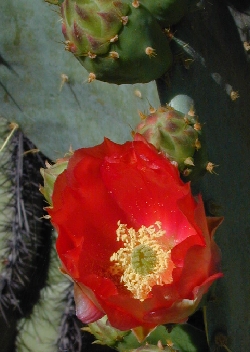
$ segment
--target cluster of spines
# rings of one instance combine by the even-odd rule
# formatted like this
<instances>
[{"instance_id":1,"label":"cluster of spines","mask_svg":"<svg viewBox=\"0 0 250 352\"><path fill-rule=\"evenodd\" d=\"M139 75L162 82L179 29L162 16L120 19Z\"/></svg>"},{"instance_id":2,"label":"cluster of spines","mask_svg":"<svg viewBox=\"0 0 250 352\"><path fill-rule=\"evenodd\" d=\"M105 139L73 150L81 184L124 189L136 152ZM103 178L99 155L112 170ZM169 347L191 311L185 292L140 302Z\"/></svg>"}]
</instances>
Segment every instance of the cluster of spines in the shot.
<instances>
[{"instance_id":1,"label":"cluster of spines","mask_svg":"<svg viewBox=\"0 0 250 352\"><path fill-rule=\"evenodd\" d=\"M56 342L57 350L60 351L69 351L80 352L82 351L83 343L82 339L83 335L81 331L80 323L75 314L75 308L74 295L73 284L70 282L65 292L65 296L63 302L64 309L59 327L58 333L58 337Z\"/></svg>"},{"instance_id":2,"label":"cluster of spines","mask_svg":"<svg viewBox=\"0 0 250 352\"><path fill-rule=\"evenodd\" d=\"M51 234L52 228L50 224L41 219L41 209L43 205L43 198L37 190L39 185L39 173L36 171L44 164L43 156L39 153L31 152L36 150L34 145L25 137L21 131L17 130L8 145L1 153L1 190L6 196L5 204L1 204L3 217L1 228L2 242L6 242L1 256L2 268L0 275L0 319L4 319L7 325L14 320L13 324L15 325L19 319L30 315L34 305L40 300L40 290L46 285L48 269L50 260Z\"/></svg>"},{"instance_id":3,"label":"cluster of spines","mask_svg":"<svg viewBox=\"0 0 250 352\"><path fill-rule=\"evenodd\" d=\"M200 175L204 174L207 172L214 174L214 166L218 166L213 163L209 161L207 161L207 151L205 145L205 140L204 135L201 134L202 128L202 124L198 121L198 117L195 115L195 111L192 106L188 113L184 116L184 120L187 124L192 126L195 131L197 132L198 136L196 140L194 145L195 147L195 152L193 158L187 159L185 163L186 167L183 171L183 176L185 177L189 177L189 176L194 170L196 158L199 163L203 158L203 162L201 166L200 164L200 172L199 170Z\"/></svg>"}]
</instances>

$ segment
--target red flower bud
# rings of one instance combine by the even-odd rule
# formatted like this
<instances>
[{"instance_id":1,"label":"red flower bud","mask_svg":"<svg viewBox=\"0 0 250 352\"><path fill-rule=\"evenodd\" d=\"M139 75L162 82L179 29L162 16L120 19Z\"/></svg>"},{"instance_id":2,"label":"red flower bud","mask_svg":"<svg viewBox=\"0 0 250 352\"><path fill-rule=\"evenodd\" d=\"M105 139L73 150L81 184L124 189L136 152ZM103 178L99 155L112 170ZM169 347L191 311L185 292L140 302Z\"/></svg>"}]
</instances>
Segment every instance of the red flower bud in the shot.
<instances>
[{"instance_id":1,"label":"red flower bud","mask_svg":"<svg viewBox=\"0 0 250 352\"><path fill-rule=\"evenodd\" d=\"M112 326L122 331L141 326L148 329L160 324L184 322L196 309L202 296L216 279L222 276L219 266L220 260L220 252L213 239L214 231L221 222L220 218L206 218L201 197L194 199L191 193L190 185L182 182L177 168L151 145L143 141L128 142L120 146L106 139L102 144L94 147L76 150L70 159L66 170L57 177L52 198L53 207L47 208L53 224L58 231L57 250L65 272L75 280L75 294L78 317L86 324L106 314Z\"/></svg>"}]
</instances>

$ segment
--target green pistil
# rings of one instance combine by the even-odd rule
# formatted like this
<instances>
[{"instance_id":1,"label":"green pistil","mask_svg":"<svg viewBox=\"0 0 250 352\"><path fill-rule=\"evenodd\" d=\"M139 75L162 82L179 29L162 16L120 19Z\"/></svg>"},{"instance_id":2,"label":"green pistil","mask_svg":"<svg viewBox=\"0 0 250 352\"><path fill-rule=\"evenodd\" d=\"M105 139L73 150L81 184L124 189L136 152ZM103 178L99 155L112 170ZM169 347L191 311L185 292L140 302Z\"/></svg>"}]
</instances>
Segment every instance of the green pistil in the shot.
<instances>
[{"instance_id":1,"label":"green pistil","mask_svg":"<svg viewBox=\"0 0 250 352\"><path fill-rule=\"evenodd\" d=\"M157 260L155 251L150 247L146 245L142 244L140 244L134 248L132 253L131 256L131 263L133 268L135 272L143 276L144 276L148 275L152 273L156 265Z\"/></svg>"}]
</instances>

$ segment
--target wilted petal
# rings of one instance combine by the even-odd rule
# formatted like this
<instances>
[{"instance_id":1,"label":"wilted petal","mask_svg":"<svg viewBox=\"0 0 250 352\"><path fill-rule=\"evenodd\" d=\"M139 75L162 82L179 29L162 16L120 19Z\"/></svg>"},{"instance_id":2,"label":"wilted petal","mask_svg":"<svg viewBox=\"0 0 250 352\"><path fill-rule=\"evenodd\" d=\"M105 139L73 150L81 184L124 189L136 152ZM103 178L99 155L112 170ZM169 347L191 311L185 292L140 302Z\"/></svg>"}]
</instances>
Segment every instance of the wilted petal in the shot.
<instances>
[{"instance_id":1,"label":"wilted petal","mask_svg":"<svg viewBox=\"0 0 250 352\"><path fill-rule=\"evenodd\" d=\"M90 298L84 293L82 288L76 283L75 282L74 289L74 295L76 307L76 314L79 320L80 319L83 323L87 324L95 321L99 319L105 315L105 313L96 307L96 306Z\"/></svg>"}]
</instances>

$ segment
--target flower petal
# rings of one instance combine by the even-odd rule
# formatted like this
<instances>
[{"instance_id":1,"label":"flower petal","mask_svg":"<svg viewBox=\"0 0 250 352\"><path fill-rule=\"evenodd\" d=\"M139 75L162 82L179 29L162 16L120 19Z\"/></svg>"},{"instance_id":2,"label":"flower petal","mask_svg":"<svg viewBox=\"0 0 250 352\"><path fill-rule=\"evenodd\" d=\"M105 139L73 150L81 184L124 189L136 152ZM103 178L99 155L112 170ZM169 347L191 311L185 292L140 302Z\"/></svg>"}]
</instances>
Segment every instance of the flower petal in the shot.
<instances>
[{"instance_id":1,"label":"flower petal","mask_svg":"<svg viewBox=\"0 0 250 352\"><path fill-rule=\"evenodd\" d=\"M76 307L76 314L79 320L80 319L83 323L87 324L95 321L99 319L105 315L105 313L98 308L96 306L90 298L84 292L81 286L76 283L75 282L74 289L74 295Z\"/></svg>"},{"instance_id":2,"label":"flower petal","mask_svg":"<svg viewBox=\"0 0 250 352\"><path fill-rule=\"evenodd\" d=\"M156 221L161 221L163 227L167 232L167 236L174 237L175 244L192 235L197 235L197 229L190 226L190 222L180 208L176 204L180 199L188 197L193 209L195 204L191 196L190 188L189 184L184 184L181 180L178 174L178 170L168 160L144 143L140 142L133 142L131 149L123 158L112 157L106 158L101 168L102 179L117 205L125 213L129 216L129 221L128 225L138 229L141 225L150 226ZM123 219L119 219L124 223Z\"/></svg>"}]
</instances>

